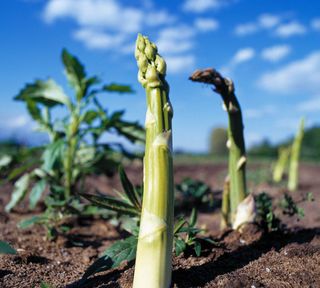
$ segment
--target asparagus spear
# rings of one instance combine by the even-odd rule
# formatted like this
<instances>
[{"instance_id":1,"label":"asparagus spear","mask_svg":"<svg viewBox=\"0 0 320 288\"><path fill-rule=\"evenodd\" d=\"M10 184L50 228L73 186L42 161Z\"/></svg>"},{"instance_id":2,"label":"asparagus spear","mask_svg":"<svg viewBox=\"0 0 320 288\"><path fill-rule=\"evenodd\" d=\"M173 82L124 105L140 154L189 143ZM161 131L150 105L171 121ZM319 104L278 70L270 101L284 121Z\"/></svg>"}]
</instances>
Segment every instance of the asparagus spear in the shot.
<instances>
[{"instance_id":1,"label":"asparagus spear","mask_svg":"<svg viewBox=\"0 0 320 288\"><path fill-rule=\"evenodd\" d=\"M228 114L229 123L228 132L228 139L227 146L229 149L229 166L230 192L229 198L230 200L230 208L231 217L228 217L232 223L235 221L235 215L239 204L245 199L247 194L246 187L246 164L245 145L243 133L243 125L241 108L235 95L233 82L229 79L223 77L215 70L211 68L202 70L198 70L193 73L189 79L196 82L200 82L214 85L215 87L214 91L221 95L224 105L224 107ZM227 203L223 203L223 207L228 207ZM224 197L225 201L227 201L228 197Z\"/></svg>"},{"instance_id":2,"label":"asparagus spear","mask_svg":"<svg viewBox=\"0 0 320 288\"><path fill-rule=\"evenodd\" d=\"M299 160L301 148L304 132L304 118L302 118L300 122L300 124L299 129L292 145L291 152L290 162L289 166L288 185L288 189L291 191L295 191L297 188L298 184Z\"/></svg>"},{"instance_id":3,"label":"asparagus spear","mask_svg":"<svg viewBox=\"0 0 320 288\"><path fill-rule=\"evenodd\" d=\"M287 166L288 160L290 153L291 147L280 147L278 151L278 159L274 167L273 174L273 178L274 182L279 183L282 179Z\"/></svg>"},{"instance_id":4,"label":"asparagus spear","mask_svg":"<svg viewBox=\"0 0 320 288\"><path fill-rule=\"evenodd\" d=\"M166 69L166 64L164 60L157 52L157 47L145 37L139 34L137 38L135 55L139 69L138 78L139 81L145 89L147 101L146 125L146 144L144 162L144 189L140 229L138 243L133 288L147 287L158 288L165 288L170 287L172 268L173 224L173 186L172 159L171 153L172 147L172 131L171 122L173 114L172 108L168 97L169 91L169 86L165 79Z\"/></svg>"}]
</instances>

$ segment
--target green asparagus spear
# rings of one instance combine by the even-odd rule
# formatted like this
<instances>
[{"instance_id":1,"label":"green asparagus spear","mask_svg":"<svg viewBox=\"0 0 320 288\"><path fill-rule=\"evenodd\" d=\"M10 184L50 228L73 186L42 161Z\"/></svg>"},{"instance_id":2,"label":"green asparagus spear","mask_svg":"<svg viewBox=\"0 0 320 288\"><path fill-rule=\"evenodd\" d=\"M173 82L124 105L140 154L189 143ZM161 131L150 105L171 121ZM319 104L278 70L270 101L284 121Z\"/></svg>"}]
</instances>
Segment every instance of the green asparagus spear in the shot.
<instances>
[{"instance_id":1,"label":"green asparagus spear","mask_svg":"<svg viewBox=\"0 0 320 288\"><path fill-rule=\"evenodd\" d=\"M229 165L230 193L229 197L230 201L230 217L228 217L231 222L235 221L235 217L238 205L247 197L246 184L246 155L243 131L244 127L243 125L241 108L235 95L233 82L229 79L223 77L214 69L209 68L207 69L195 71L190 78L190 80L214 85L215 87L214 91L222 96L224 107L228 114L229 125L228 128L228 139L227 146L229 149ZM226 203L223 203L224 208L228 206ZM229 199L226 196L225 199Z\"/></svg>"},{"instance_id":2,"label":"green asparagus spear","mask_svg":"<svg viewBox=\"0 0 320 288\"><path fill-rule=\"evenodd\" d=\"M146 144L144 162L144 189L141 220L138 243L133 288L147 287L158 288L165 288L170 287L172 268L173 224L173 186L172 159L171 153L172 147L172 128L171 124L173 113L169 98L169 86L165 79L166 69L166 64L164 60L157 52L157 47L145 37L139 34L136 43L136 48L135 55L139 69L138 78L139 81L145 89L147 101L146 126Z\"/></svg>"},{"instance_id":3,"label":"green asparagus spear","mask_svg":"<svg viewBox=\"0 0 320 288\"><path fill-rule=\"evenodd\" d=\"M288 178L289 176L288 183L288 188L290 191L294 191L297 189L298 185L298 180L299 176L298 172L299 168L299 160L301 148L304 132L304 118L302 118L300 122L300 124L299 129L292 145L291 152L290 162L289 167L289 173Z\"/></svg>"}]
</instances>

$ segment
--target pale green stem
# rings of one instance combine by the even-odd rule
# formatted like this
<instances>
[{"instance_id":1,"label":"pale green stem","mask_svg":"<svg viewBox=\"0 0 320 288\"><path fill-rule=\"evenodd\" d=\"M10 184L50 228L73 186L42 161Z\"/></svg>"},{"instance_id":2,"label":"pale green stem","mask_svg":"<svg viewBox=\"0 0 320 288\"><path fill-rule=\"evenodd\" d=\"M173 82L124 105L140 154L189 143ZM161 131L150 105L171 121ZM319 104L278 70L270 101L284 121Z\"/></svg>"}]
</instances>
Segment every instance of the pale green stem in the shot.
<instances>
[{"instance_id":1,"label":"pale green stem","mask_svg":"<svg viewBox=\"0 0 320 288\"><path fill-rule=\"evenodd\" d=\"M146 90L147 102L146 127L146 144L144 162L144 188L140 229L138 243L133 288L147 287L158 288L168 288L171 282L172 260L173 232L173 179L172 158L171 153L172 147L172 132L171 128L172 110L168 97L168 87L164 78L165 74L164 63L163 59L157 54L155 45L146 38L139 35L137 41L136 57L138 62L139 70L139 80Z\"/></svg>"},{"instance_id":2,"label":"pale green stem","mask_svg":"<svg viewBox=\"0 0 320 288\"><path fill-rule=\"evenodd\" d=\"M300 124L299 129L292 145L291 152L289 171L288 180L288 188L291 192L296 190L298 186L299 170L299 160L301 148L304 132L304 119L302 118L300 122Z\"/></svg>"}]
</instances>

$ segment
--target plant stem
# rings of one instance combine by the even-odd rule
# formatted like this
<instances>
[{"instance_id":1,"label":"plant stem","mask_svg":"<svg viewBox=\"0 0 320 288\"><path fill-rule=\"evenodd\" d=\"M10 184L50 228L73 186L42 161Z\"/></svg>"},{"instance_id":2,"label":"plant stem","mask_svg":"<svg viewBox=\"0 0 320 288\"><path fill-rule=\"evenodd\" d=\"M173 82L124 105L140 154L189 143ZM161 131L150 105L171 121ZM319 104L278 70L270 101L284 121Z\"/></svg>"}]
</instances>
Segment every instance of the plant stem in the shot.
<instances>
[{"instance_id":1,"label":"plant stem","mask_svg":"<svg viewBox=\"0 0 320 288\"><path fill-rule=\"evenodd\" d=\"M299 164L299 160L301 148L304 132L304 118L302 118L300 122L299 129L292 145L289 169L288 182L288 187L289 191L294 191L297 189L298 185L298 181L299 175L298 176Z\"/></svg>"},{"instance_id":2,"label":"plant stem","mask_svg":"<svg viewBox=\"0 0 320 288\"><path fill-rule=\"evenodd\" d=\"M72 194L72 188L73 182L72 178L74 159L76 151L78 140L77 136L78 132L79 124L79 118L77 115L73 115L72 120L70 124L68 133L67 137L67 147L65 159L64 164L65 180L64 184L65 190L65 195L64 193L65 200L69 200L69 199Z\"/></svg>"},{"instance_id":3,"label":"plant stem","mask_svg":"<svg viewBox=\"0 0 320 288\"><path fill-rule=\"evenodd\" d=\"M136 43L136 57L139 69L138 79L146 91L147 104L146 123L146 144L144 162L144 188L141 219L136 261L133 288L147 287L158 288L165 288L169 287L171 282L172 260L173 232L173 175L171 149L172 151L172 129L171 125L172 115L172 109L168 97L169 87L165 79L166 65L164 61L157 52L157 47L146 38L139 34Z\"/></svg>"},{"instance_id":4,"label":"plant stem","mask_svg":"<svg viewBox=\"0 0 320 288\"><path fill-rule=\"evenodd\" d=\"M222 196L221 219L220 228L223 229L224 229L229 226L228 225L230 221L229 222L230 207L229 202L230 204L230 198L229 200L230 194L230 181L228 176L227 176L224 182L223 192Z\"/></svg>"},{"instance_id":5,"label":"plant stem","mask_svg":"<svg viewBox=\"0 0 320 288\"><path fill-rule=\"evenodd\" d=\"M228 114L229 125L228 126L228 139L227 146L229 149L229 164L230 194L229 198L230 200L230 217L229 218L233 223L238 205L245 199L247 194L246 187L246 155L243 131L244 127L243 125L241 107L235 95L233 82L229 79L222 77L216 70L209 68L210 69L199 70L195 71L190 78L190 80L214 85L215 87L214 91L221 95L223 101L224 107Z\"/></svg>"}]
</instances>

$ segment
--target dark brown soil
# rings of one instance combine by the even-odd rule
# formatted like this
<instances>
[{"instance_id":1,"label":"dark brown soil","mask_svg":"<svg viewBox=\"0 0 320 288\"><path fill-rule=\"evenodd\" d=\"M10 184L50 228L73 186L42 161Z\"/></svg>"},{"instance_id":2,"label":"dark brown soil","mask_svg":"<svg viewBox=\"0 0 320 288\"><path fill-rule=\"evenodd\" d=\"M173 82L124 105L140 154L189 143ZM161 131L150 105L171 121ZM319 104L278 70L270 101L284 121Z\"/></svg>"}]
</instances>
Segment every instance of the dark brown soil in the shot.
<instances>
[{"instance_id":1,"label":"dark brown soil","mask_svg":"<svg viewBox=\"0 0 320 288\"><path fill-rule=\"evenodd\" d=\"M320 287L320 218L319 214L320 186L320 166L303 165L301 172L300 190L292 194L296 200L301 200L308 192L312 192L315 202L303 202L299 205L304 208L306 216L298 222L297 217L279 216L288 229L267 234L253 224L246 226L242 232L232 231L219 232L219 206L221 198L220 189L226 169L225 165L198 165L196 166L180 166L175 168L176 182L187 176L202 180L208 183L214 192L216 202L212 210L200 213L199 224L208 228L212 236L219 242L219 246L208 247L202 257L182 255L174 258L173 279L173 287L312 287ZM54 241L46 241L45 230L40 227L24 230L16 229L17 221L32 215L22 203L15 213L7 214L3 209L10 196L13 186L7 185L0 188L0 239L10 242L18 251L18 255L0 255L0 288L18 288L40 287L42 281L57 287L131 287L134 269L131 264L124 263L119 269L100 273L93 277L85 285L80 286L78 281L88 266L113 242L127 236L105 220L97 219L72 219L73 228L64 236L60 236ZM86 180L89 190L97 187L101 190L107 192L113 187L119 188L118 178L110 179L99 177ZM252 191L256 193L264 190L274 197L281 197L285 189L265 183L258 185L251 183ZM131 167L128 173L137 185L141 178L141 167ZM259 166L253 166L253 170L259 170Z\"/></svg>"}]
</instances>

